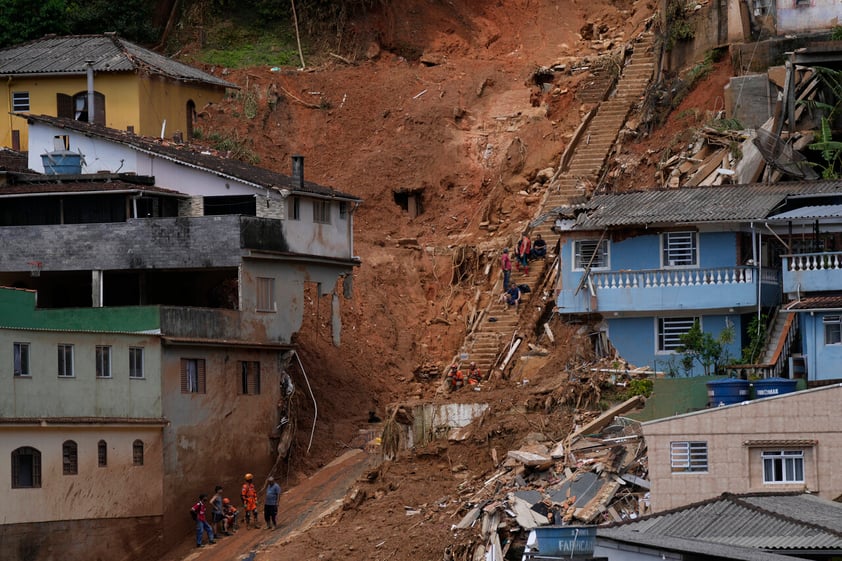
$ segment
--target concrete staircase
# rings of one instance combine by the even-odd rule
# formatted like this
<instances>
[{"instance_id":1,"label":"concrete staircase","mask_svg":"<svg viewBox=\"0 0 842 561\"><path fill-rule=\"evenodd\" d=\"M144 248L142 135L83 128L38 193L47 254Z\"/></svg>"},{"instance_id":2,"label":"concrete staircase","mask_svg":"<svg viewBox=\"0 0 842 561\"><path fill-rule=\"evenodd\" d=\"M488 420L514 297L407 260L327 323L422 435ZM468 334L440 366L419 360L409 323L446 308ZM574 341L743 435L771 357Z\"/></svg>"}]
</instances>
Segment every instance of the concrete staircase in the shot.
<instances>
[{"instance_id":1,"label":"concrete staircase","mask_svg":"<svg viewBox=\"0 0 842 561\"><path fill-rule=\"evenodd\" d=\"M530 235L533 241L538 233L547 241L548 255L544 260L530 262L528 275L513 269L510 281L514 284L528 284L531 290L522 300L520 309L510 308L498 299L502 289L502 281L495 286L493 298L473 332L469 333L462 347L462 363L475 361L484 377L495 367L517 333L521 315L526 310L534 310L538 303L532 300L539 298L546 271L555 259L554 249L560 236L551 230L555 217L555 209L568 206L591 195L619 133L635 103L641 99L651 78L655 64L653 49L653 34L644 34L636 40L633 53L618 82L613 96L600 104L596 113L578 137L580 142L573 149L569 169L562 169L550 183L537 215L546 218L532 226Z\"/></svg>"}]
</instances>

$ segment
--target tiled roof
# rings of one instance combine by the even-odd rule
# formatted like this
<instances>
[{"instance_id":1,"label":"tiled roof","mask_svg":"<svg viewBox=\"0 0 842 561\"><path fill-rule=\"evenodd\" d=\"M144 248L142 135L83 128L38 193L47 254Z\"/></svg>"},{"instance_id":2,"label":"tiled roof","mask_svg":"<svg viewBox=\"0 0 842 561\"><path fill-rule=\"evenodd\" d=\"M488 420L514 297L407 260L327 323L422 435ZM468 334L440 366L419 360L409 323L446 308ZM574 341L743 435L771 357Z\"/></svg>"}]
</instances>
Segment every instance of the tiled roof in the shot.
<instances>
[{"instance_id":1,"label":"tiled roof","mask_svg":"<svg viewBox=\"0 0 842 561\"><path fill-rule=\"evenodd\" d=\"M0 170L13 171L26 171L28 168L28 158L24 153L9 149L0 147Z\"/></svg>"},{"instance_id":2,"label":"tiled roof","mask_svg":"<svg viewBox=\"0 0 842 561\"><path fill-rule=\"evenodd\" d=\"M577 222L573 229L581 230L598 229L620 226L641 226L674 223L736 222L765 219L790 195L842 194L842 181L783 182L768 184L729 185L713 187L654 190L610 195L598 195L580 207Z\"/></svg>"},{"instance_id":3,"label":"tiled roof","mask_svg":"<svg viewBox=\"0 0 842 561\"><path fill-rule=\"evenodd\" d=\"M361 201L358 197L332 189L315 183L304 181L302 185L289 176L248 164L239 160L223 157L206 152L202 152L184 145L176 144L169 141L140 136L131 133L71 119L39 115L26 115L30 123L42 123L59 128L76 131L91 137L97 137L128 146L139 151L149 153L185 165L201 169L266 188L278 190L285 189L291 192L297 192L352 201Z\"/></svg>"},{"instance_id":4,"label":"tiled roof","mask_svg":"<svg viewBox=\"0 0 842 561\"><path fill-rule=\"evenodd\" d=\"M177 80L189 82L198 82L221 87L238 88L238 86L200 70L173 60L127 41L114 34L96 35L50 36L0 50L0 76L38 75L45 74L75 74L84 75L87 71L87 60L92 60L95 73L112 72L132 72L140 70Z\"/></svg>"},{"instance_id":5,"label":"tiled roof","mask_svg":"<svg viewBox=\"0 0 842 561\"><path fill-rule=\"evenodd\" d=\"M839 521L842 517L842 504L806 494L754 494L741 495L725 494L717 498L615 525L625 532L634 532L639 535L664 536L691 539L731 546L781 551L830 550L842 552L842 528Z\"/></svg>"},{"instance_id":6,"label":"tiled roof","mask_svg":"<svg viewBox=\"0 0 842 561\"><path fill-rule=\"evenodd\" d=\"M823 295L821 296L814 296L802 298L786 305L785 310L790 311L799 310L842 310L842 295Z\"/></svg>"}]
</instances>

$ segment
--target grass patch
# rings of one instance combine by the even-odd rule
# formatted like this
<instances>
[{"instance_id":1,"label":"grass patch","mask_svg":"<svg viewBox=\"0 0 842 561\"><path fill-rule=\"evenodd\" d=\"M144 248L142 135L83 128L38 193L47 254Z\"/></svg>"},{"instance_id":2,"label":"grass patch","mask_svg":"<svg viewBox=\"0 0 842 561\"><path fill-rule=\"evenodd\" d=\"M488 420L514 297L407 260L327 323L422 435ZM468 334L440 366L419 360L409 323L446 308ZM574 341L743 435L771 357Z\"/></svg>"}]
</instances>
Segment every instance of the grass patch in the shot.
<instances>
[{"instance_id":1,"label":"grass patch","mask_svg":"<svg viewBox=\"0 0 842 561\"><path fill-rule=\"evenodd\" d=\"M207 48L202 51L200 58L203 63L230 68L242 68L258 66L298 66L300 62L297 50L294 46L289 45L283 38L265 37L244 40Z\"/></svg>"}]
</instances>

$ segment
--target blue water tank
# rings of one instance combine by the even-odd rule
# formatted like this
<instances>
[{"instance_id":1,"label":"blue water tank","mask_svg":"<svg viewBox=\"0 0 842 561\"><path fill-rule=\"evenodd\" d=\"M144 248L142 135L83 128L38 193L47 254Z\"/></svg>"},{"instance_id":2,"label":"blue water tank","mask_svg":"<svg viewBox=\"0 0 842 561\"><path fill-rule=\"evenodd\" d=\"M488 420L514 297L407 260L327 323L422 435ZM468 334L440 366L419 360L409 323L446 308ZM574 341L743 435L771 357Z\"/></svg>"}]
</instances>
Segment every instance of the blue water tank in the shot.
<instances>
[{"instance_id":1,"label":"blue water tank","mask_svg":"<svg viewBox=\"0 0 842 561\"><path fill-rule=\"evenodd\" d=\"M46 174L51 175L68 174L77 175L81 174L82 164L82 154L68 151L55 151L41 155L43 165Z\"/></svg>"},{"instance_id":2,"label":"blue water tank","mask_svg":"<svg viewBox=\"0 0 842 561\"><path fill-rule=\"evenodd\" d=\"M728 379L716 380L707 382L708 396L708 407L715 407L740 403L751 399L750 392L751 387L749 381L736 378L726 378Z\"/></svg>"},{"instance_id":3,"label":"blue water tank","mask_svg":"<svg viewBox=\"0 0 842 561\"><path fill-rule=\"evenodd\" d=\"M757 380L753 382L754 390L754 397L758 399L795 392L798 380L777 377L775 378L770 378Z\"/></svg>"}]
</instances>

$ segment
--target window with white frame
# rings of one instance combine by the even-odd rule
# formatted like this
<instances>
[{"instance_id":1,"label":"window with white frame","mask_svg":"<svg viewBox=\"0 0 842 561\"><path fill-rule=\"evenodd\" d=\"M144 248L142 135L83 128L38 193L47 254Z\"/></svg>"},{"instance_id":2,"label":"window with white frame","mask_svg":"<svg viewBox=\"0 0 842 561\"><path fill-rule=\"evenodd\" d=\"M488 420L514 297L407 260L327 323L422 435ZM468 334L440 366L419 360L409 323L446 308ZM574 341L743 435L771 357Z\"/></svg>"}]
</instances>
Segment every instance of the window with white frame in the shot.
<instances>
[{"instance_id":1,"label":"window with white frame","mask_svg":"<svg viewBox=\"0 0 842 561\"><path fill-rule=\"evenodd\" d=\"M12 112L25 112L30 111L30 96L29 92L20 91L12 92Z\"/></svg>"},{"instance_id":2,"label":"window with white frame","mask_svg":"<svg viewBox=\"0 0 842 561\"><path fill-rule=\"evenodd\" d=\"M144 349L141 347L129 347L129 379L140 379L144 378Z\"/></svg>"},{"instance_id":3,"label":"window with white frame","mask_svg":"<svg viewBox=\"0 0 842 561\"><path fill-rule=\"evenodd\" d=\"M804 454L803 450L763 450L761 454L763 465L763 480L764 484L789 483L804 483Z\"/></svg>"},{"instance_id":4,"label":"window with white frame","mask_svg":"<svg viewBox=\"0 0 842 561\"><path fill-rule=\"evenodd\" d=\"M842 316L838 315L830 315L824 316L823 320L825 336L825 344L828 345L842 343Z\"/></svg>"},{"instance_id":5,"label":"window with white frame","mask_svg":"<svg viewBox=\"0 0 842 561\"><path fill-rule=\"evenodd\" d=\"M276 311L275 292L275 278L258 277L256 280L257 295L256 293L256 311L271 312Z\"/></svg>"},{"instance_id":6,"label":"window with white frame","mask_svg":"<svg viewBox=\"0 0 842 561\"><path fill-rule=\"evenodd\" d=\"M698 266L698 236L697 232L667 232L662 234L661 238L662 242L662 258L664 267L685 267Z\"/></svg>"},{"instance_id":7,"label":"window with white frame","mask_svg":"<svg viewBox=\"0 0 842 561\"><path fill-rule=\"evenodd\" d=\"M58 377L74 377L73 358L73 345L69 344L60 344L57 346L58 372Z\"/></svg>"},{"instance_id":8,"label":"window with white frame","mask_svg":"<svg viewBox=\"0 0 842 561\"><path fill-rule=\"evenodd\" d=\"M708 472L708 451L707 442L697 441L678 441L670 443L670 459L672 472Z\"/></svg>"},{"instance_id":9,"label":"window with white frame","mask_svg":"<svg viewBox=\"0 0 842 561\"><path fill-rule=\"evenodd\" d=\"M314 223L331 224L331 219L330 213L331 209L331 201L317 199L313 201L313 219Z\"/></svg>"},{"instance_id":10,"label":"window with white frame","mask_svg":"<svg viewBox=\"0 0 842 561\"><path fill-rule=\"evenodd\" d=\"M26 377L31 376L30 365L30 343L15 342L13 345L13 375L16 377Z\"/></svg>"},{"instance_id":11,"label":"window with white frame","mask_svg":"<svg viewBox=\"0 0 842 561\"><path fill-rule=\"evenodd\" d=\"M111 347L109 346L97 345L95 351L96 373L96 378L111 378Z\"/></svg>"},{"instance_id":12,"label":"window with white frame","mask_svg":"<svg viewBox=\"0 0 842 561\"><path fill-rule=\"evenodd\" d=\"M609 267L609 253L607 240L579 240L574 241L573 250L574 254L573 259L573 270L583 270L590 265L590 269L604 269Z\"/></svg>"},{"instance_id":13,"label":"window with white frame","mask_svg":"<svg viewBox=\"0 0 842 561\"><path fill-rule=\"evenodd\" d=\"M673 352L682 346L681 336L689 332L697 321L701 320L696 317L670 317L666 318L657 318L657 352Z\"/></svg>"}]
</instances>

